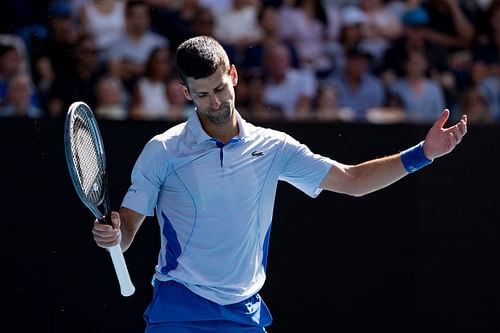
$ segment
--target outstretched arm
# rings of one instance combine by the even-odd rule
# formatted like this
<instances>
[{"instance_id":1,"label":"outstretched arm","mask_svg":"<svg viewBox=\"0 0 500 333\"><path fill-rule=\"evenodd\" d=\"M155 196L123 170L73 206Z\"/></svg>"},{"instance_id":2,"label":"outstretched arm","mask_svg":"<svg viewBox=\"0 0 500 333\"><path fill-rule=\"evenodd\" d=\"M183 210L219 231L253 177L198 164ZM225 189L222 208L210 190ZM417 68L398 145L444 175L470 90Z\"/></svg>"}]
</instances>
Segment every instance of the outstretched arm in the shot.
<instances>
[{"instance_id":1,"label":"outstretched arm","mask_svg":"<svg viewBox=\"0 0 500 333\"><path fill-rule=\"evenodd\" d=\"M415 171L426 163L429 163L434 159L449 153L458 145L467 131L467 119L465 115L457 124L448 128L443 127L448 119L450 112L445 108L439 118L433 125L427 134L423 145L416 146L409 150L389 156L372 160L355 165L347 165L336 162L332 167L321 183L321 188L332 191L357 196L361 196L383 188L397 181L409 173Z\"/></svg>"}]
</instances>

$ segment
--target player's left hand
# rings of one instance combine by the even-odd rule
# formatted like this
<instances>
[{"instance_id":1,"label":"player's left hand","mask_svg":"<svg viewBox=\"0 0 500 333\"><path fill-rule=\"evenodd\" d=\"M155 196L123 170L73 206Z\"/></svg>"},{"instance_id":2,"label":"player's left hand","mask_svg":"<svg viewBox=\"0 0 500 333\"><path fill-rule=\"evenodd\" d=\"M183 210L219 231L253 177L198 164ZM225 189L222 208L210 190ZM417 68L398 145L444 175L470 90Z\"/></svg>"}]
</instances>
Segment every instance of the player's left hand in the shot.
<instances>
[{"instance_id":1,"label":"player's left hand","mask_svg":"<svg viewBox=\"0 0 500 333\"><path fill-rule=\"evenodd\" d=\"M463 137L467 132L467 116L465 115L454 125L448 128L443 128L444 125L449 118L450 112L448 109L444 109L439 118L433 125L427 134L424 143L424 154L429 159L434 159L449 153L460 143Z\"/></svg>"}]
</instances>

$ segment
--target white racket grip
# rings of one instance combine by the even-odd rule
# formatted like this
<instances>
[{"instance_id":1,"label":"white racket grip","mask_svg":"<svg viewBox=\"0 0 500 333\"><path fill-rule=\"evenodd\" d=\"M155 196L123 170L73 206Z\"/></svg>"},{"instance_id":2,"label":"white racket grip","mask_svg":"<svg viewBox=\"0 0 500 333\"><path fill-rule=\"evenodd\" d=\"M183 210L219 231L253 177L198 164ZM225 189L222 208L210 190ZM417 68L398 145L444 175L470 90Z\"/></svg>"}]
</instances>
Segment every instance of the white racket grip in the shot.
<instances>
[{"instance_id":1,"label":"white racket grip","mask_svg":"<svg viewBox=\"0 0 500 333\"><path fill-rule=\"evenodd\" d=\"M124 296L131 296L135 292L135 288L131 280L121 248L119 244L112 247L107 248L111 256L115 271L119 282L121 294Z\"/></svg>"}]
</instances>

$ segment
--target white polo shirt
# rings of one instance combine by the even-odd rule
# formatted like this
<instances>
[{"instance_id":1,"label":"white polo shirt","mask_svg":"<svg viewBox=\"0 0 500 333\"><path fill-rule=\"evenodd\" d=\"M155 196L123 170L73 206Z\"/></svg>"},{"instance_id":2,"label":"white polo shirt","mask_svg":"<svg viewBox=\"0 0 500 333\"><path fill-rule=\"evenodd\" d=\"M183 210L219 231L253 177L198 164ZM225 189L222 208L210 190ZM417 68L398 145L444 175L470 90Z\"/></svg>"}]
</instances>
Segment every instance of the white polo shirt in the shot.
<instances>
[{"instance_id":1,"label":"white polo shirt","mask_svg":"<svg viewBox=\"0 0 500 333\"><path fill-rule=\"evenodd\" d=\"M270 228L278 180L286 181L312 197L316 197L321 191L319 185L335 161L310 152L308 148L285 133L252 125L244 120L236 113L240 134L222 147L202 129L198 116L195 111L188 120L155 137L146 144L132 171L132 183L121 205L144 215L151 216L156 212L161 232L161 247L154 277L161 281L175 280L183 284L196 294L222 305L237 303L257 293L264 284Z\"/></svg>"}]
</instances>

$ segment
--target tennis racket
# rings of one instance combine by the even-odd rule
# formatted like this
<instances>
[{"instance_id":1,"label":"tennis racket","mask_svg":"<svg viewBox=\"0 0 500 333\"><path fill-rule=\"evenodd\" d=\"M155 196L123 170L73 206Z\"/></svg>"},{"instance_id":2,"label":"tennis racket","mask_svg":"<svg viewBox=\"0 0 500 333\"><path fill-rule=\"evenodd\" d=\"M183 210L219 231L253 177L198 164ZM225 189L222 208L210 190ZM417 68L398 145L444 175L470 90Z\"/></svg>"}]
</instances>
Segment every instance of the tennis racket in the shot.
<instances>
[{"instance_id":1,"label":"tennis racket","mask_svg":"<svg viewBox=\"0 0 500 333\"><path fill-rule=\"evenodd\" d=\"M78 101L71 104L66 117L64 129L64 144L67 163L71 179L77 194L82 202L102 224L110 224L110 204L108 195L106 161L103 143L99 128L95 117L91 109L86 103ZM119 244L108 248L120 286L122 296L129 296L133 294L135 289L131 281L121 248Z\"/></svg>"}]
</instances>

